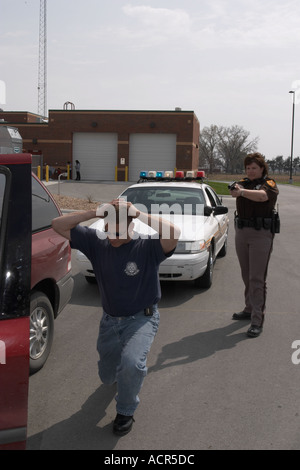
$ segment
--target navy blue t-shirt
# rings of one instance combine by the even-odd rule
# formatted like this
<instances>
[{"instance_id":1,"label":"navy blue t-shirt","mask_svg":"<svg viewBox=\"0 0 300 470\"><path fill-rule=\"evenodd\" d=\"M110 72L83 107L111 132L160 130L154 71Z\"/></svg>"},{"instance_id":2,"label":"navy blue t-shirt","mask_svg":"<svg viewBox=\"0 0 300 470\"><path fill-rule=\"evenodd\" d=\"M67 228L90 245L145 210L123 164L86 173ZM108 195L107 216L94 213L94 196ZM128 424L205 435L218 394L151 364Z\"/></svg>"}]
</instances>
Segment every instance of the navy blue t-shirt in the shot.
<instances>
[{"instance_id":1,"label":"navy blue t-shirt","mask_svg":"<svg viewBox=\"0 0 300 470\"><path fill-rule=\"evenodd\" d=\"M158 302L161 297L161 291L158 273L159 266L162 261L172 254L174 250L165 256L159 238L141 238L133 239L128 243L124 244L117 248L112 246L107 238L102 239L98 237L96 229L78 225L71 230L71 247L80 250L91 261L101 294L103 308L106 313L113 316L127 316L132 315Z\"/></svg>"}]
</instances>

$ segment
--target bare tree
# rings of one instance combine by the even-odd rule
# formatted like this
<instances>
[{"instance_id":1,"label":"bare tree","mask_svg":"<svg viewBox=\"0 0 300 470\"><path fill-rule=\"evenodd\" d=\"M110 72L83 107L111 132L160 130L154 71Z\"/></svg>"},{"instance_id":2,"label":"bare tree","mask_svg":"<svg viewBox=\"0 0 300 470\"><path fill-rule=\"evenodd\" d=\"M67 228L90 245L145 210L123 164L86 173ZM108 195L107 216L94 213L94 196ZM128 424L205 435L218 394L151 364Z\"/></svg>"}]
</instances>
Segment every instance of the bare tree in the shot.
<instances>
[{"instance_id":1,"label":"bare tree","mask_svg":"<svg viewBox=\"0 0 300 470\"><path fill-rule=\"evenodd\" d=\"M279 173L280 175L283 172L284 168L284 157L282 155L275 157L276 169Z\"/></svg>"},{"instance_id":2,"label":"bare tree","mask_svg":"<svg viewBox=\"0 0 300 470\"><path fill-rule=\"evenodd\" d=\"M199 163L201 167L207 167L208 164L209 173L213 173L214 170L217 164L218 157L217 154L217 148L219 140L219 131L217 125L212 125L209 127L205 127L202 131L200 135L199 156Z\"/></svg>"},{"instance_id":3,"label":"bare tree","mask_svg":"<svg viewBox=\"0 0 300 470\"><path fill-rule=\"evenodd\" d=\"M267 163L272 174L273 173L280 173L278 174L287 173L287 175L290 171L291 157L287 157L286 159L282 156L277 156L277 157L273 159L267 160ZM292 166L293 174L297 176L297 170L299 173L300 169L300 157L297 157L293 159Z\"/></svg>"},{"instance_id":4,"label":"bare tree","mask_svg":"<svg viewBox=\"0 0 300 470\"><path fill-rule=\"evenodd\" d=\"M297 175L297 171L299 171L300 169L300 158L299 156L293 159L293 164L294 174Z\"/></svg>"},{"instance_id":5,"label":"bare tree","mask_svg":"<svg viewBox=\"0 0 300 470\"><path fill-rule=\"evenodd\" d=\"M247 141L251 133L236 125L231 127L219 127L215 125L210 125L212 126L203 128L200 138L199 160L200 166L209 168L209 172L212 173L216 168L218 169L223 168L228 173L234 173L243 172L243 161L246 154L256 151L258 141L258 137L251 141Z\"/></svg>"},{"instance_id":6,"label":"bare tree","mask_svg":"<svg viewBox=\"0 0 300 470\"><path fill-rule=\"evenodd\" d=\"M276 169L276 162L273 158L273 160L267 160L267 165L268 163L269 171L270 169L272 173L275 173Z\"/></svg>"},{"instance_id":7,"label":"bare tree","mask_svg":"<svg viewBox=\"0 0 300 470\"><path fill-rule=\"evenodd\" d=\"M243 162L246 155L257 150L257 146L259 138L257 137L250 141L248 141L250 133L240 126L234 125L229 128L223 127L219 127L219 139L218 148L219 154L224 163L225 172L230 173L239 173L243 171Z\"/></svg>"}]
</instances>

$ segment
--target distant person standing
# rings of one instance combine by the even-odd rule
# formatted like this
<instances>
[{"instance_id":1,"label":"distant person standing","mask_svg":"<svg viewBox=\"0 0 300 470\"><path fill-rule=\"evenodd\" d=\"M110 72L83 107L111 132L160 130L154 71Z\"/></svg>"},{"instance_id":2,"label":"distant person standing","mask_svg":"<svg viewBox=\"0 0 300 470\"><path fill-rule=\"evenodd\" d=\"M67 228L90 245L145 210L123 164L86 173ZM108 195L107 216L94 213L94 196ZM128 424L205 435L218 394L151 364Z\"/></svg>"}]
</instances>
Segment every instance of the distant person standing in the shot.
<instances>
[{"instance_id":1,"label":"distant person standing","mask_svg":"<svg viewBox=\"0 0 300 470\"><path fill-rule=\"evenodd\" d=\"M79 181L81 180L80 170L80 166L81 166L79 161L77 159L75 163L76 176L76 180Z\"/></svg>"}]
</instances>

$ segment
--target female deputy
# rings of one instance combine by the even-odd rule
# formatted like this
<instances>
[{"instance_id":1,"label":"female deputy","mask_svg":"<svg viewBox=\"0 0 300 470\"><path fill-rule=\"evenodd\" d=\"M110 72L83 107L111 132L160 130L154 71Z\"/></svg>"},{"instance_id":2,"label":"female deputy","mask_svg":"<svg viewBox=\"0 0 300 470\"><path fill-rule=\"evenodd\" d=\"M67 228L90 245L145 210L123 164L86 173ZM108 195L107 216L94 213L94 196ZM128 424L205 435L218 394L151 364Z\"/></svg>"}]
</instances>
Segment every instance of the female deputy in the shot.
<instances>
[{"instance_id":1,"label":"female deputy","mask_svg":"<svg viewBox=\"0 0 300 470\"><path fill-rule=\"evenodd\" d=\"M234 313L233 319L238 320L251 319L251 325L247 332L248 337L258 337L262 331L265 311L266 293L266 283L267 271L273 244L274 233L279 233L279 219L274 209L277 198L279 192L275 181L267 176L268 168L263 156L259 153L251 153L245 158L244 165L247 177L231 186L231 195L236 198L236 207L237 211L235 219L236 238L235 236L236 250L240 265L242 277L245 287L245 309L239 313Z\"/></svg>"}]
</instances>

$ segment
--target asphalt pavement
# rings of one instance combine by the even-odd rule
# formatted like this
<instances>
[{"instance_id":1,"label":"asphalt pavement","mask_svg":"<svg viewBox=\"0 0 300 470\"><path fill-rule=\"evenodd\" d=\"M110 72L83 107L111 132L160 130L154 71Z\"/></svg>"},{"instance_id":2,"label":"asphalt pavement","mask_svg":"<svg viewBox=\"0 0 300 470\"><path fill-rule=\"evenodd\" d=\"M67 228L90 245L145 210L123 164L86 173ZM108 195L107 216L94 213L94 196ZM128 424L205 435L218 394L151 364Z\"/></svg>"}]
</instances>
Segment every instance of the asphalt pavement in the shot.
<instances>
[{"instance_id":1,"label":"asphalt pavement","mask_svg":"<svg viewBox=\"0 0 300 470\"><path fill-rule=\"evenodd\" d=\"M229 197L222 200L229 207L230 227L227 256L216 260L213 284L210 289L198 289L190 282L163 282L160 306L161 323L150 353L148 363L149 371L140 395L141 401L136 413L132 431L122 438L112 435L112 422L115 416L115 388L103 385L98 378L96 343L101 312L101 299L95 285L88 284L79 270L74 249L72 259L75 288L70 302L55 322L55 335L52 351L44 368L30 379L28 423L28 449L76 449L101 450L112 456L115 451L146 450L177 451L185 450L300 450L300 314L299 209L300 187L280 186L279 205L281 221L281 233L276 235L268 273L267 311L263 334L253 340L246 336L247 322L232 321L232 313L243 309L243 285L234 246L233 216L235 201ZM104 183L66 182L61 186L61 194L80 197L90 194L96 199L107 203L131 183ZM48 186L53 193L57 192L57 182Z\"/></svg>"}]
</instances>

